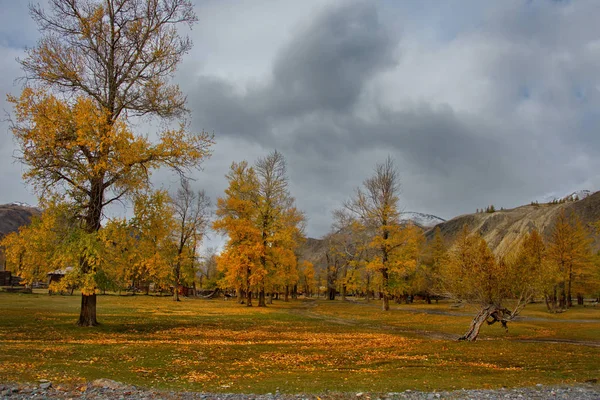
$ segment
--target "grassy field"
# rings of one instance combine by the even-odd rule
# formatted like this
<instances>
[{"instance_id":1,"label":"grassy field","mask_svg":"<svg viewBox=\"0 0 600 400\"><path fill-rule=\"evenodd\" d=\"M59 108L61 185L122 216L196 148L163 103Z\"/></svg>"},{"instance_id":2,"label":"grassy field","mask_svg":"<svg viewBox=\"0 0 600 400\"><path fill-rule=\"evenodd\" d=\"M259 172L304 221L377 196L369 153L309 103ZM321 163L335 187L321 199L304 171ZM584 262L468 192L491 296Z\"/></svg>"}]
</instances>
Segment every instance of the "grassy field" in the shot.
<instances>
[{"instance_id":1,"label":"grassy field","mask_svg":"<svg viewBox=\"0 0 600 400\"><path fill-rule=\"evenodd\" d=\"M75 385L87 380L106 378L141 386L180 390L265 393L278 389L282 392L368 391L385 392L409 389L429 390L509 387L578 382L600 378L600 308L576 308L560 315L548 315L540 304L527 307L522 320L511 324L508 334L498 326L483 327L479 342L467 343L453 340L468 327L473 311L465 308L455 309L444 303L437 305L394 305L389 313L380 312L378 303L313 300L279 301L267 308L247 308L232 301L185 299L178 304L167 298L140 296L98 296L98 316L102 325L96 328L75 327L80 296L50 296L43 294L0 294L0 382L23 382L47 379L66 385Z\"/></svg>"}]
</instances>

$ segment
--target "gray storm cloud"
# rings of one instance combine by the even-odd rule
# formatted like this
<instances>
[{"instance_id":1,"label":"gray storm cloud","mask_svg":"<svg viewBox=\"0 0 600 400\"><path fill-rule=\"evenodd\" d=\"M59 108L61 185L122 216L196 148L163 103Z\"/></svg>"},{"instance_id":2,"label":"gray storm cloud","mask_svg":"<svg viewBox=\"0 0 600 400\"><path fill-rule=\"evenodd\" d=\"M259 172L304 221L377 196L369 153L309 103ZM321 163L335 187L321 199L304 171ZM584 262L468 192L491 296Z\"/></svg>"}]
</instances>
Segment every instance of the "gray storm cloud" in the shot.
<instances>
[{"instance_id":1,"label":"gray storm cloud","mask_svg":"<svg viewBox=\"0 0 600 400\"><path fill-rule=\"evenodd\" d=\"M470 2L460 6L436 8L436 3L376 2L356 1L323 3L290 2L275 8L268 2L257 1L252 3L208 2L196 5L202 26L191 35L210 32L211 41L196 37L198 46L185 62L176 79L187 94L193 129L215 131L216 144L213 157L206 162L204 171L195 174L194 186L206 188L213 198L221 194L226 185L224 176L232 161L253 160L276 148L287 157L293 194L309 218L308 235L320 236L329 229L331 211L340 205L388 154L395 158L402 182L402 209L428 212L447 218L489 205L512 207L542 198L544 194L599 188L600 112L600 25L595 23L600 7L596 1L560 2ZM12 145L5 123L0 141L3 155L1 180L0 203L18 200L6 192L26 192L7 160ZM8 90L19 67L4 61L0 65L3 73L2 90ZM22 51L7 42L15 29L2 28L3 55ZM160 172L155 177L157 185L172 186L176 180ZM3 14L2 22L11 18Z\"/></svg>"}]
</instances>

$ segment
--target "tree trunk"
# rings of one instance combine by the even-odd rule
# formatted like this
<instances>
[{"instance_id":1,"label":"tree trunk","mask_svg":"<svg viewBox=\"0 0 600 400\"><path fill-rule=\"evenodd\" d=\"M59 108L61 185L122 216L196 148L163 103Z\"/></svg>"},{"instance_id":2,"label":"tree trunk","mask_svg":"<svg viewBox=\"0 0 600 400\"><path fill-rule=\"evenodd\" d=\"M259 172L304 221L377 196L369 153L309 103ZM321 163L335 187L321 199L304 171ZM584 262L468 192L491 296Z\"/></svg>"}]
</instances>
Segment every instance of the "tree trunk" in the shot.
<instances>
[{"instance_id":1,"label":"tree trunk","mask_svg":"<svg viewBox=\"0 0 600 400\"><path fill-rule=\"evenodd\" d=\"M343 272L341 292L342 301L344 301L346 300L347 288L346 284L347 276L347 266L344 266L343 268Z\"/></svg>"},{"instance_id":2,"label":"tree trunk","mask_svg":"<svg viewBox=\"0 0 600 400\"><path fill-rule=\"evenodd\" d=\"M180 300L179 296L180 276L180 266L176 265L174 273L175 277L175 287L173 295L173 301L179 302Z\"/></svg>"},{"instance_id":3,"label":"tree trunk","mask_svg":"<svg viewBox=\"0 0 600 400\"><path fill-rule=\"evenodd\" d=\"M335 300L336 291L335 288L330 288L332 287L328 288L328 299L331 300Z\"/></svg>"},{"instance_id":4,"label":"tree trunk","mask_svg":"<svg viewBox=\"0 0 600 400\"><path fill-rule=\"evenodd\" d=\"M298 297L298 286L296 283L293 287L292 294L292 299L297 299Z\"/></svg>"},{"instance_id":5,"label":"tree trunk","mask_svg":"<svg viewBox=\"0 0 600 400\"><path fill-rule=\"evenodd\" d=\"M247 299L246 303L247 307L252 307L252 292L251 290L247 290L246 295L247 295L246 299Z\"/></svg>"},{"instance_id":6,"label":"tree trunk","mask_svg":"<svg viewBox=\"0 0 600 400\"><path fill-rule=\"evenodd\" d=\"M463 340L466 341L475 341L478 337L481 326L489 317L495 308L495 306L487 306L481 310L474 318L471 323L469 330L462 336L457 340L461 341Z\"/></svg>"},{"instance_id":7,"label":"tree trunk","mask_svg":"<svg viewBox=\"0 0 600 400\"><path fill-rule=\"evenodd\" d=\"M383 287L382 300L382 310L385 311L389 311L389 296L387 291L388 287L388 283L389 277L387 269L384 269L380 272L382 272L382 283Z\"/></svg>"},{"instance_id":8,"label":"tree trunk","mask_svg":"<svg viewBox=\"0 0 600 400\"><path fill-rule=\"evenodd\" d=\"M481 326L485 321L489 325L493 324L496 322L500 322L505 329L508 330L507 324L508 320L503 317L508 313L510 319L510 313L507 309L502 309L495 305L488 305L480 310L480 311L474 318L471 323L469 330L457 340L462 341L475 341L478 337ZM491 317L493 321L487 321Z\"/></svg>"},{"instance_id":9,"label":"tree trunk","mask_svg":"<svg viewBox=\"0 0 600 400\"><path fill-rule=\"evenodd\" d=\"M567 308L573 307L572 306L572 294L571 290L572 284L572 279L573 275L572 268L573 268L572 264L570 265L569 266L568 284L567 291Z\"/></svg>"},{"instance_id":10,"label":"tree trunk","mask_svg":"<svg viewBox=\"0 0 600 400\"><path fill-rule=\"evenodd\" d=\"M245 283L247 302L246 301L247 307L251 307L252 305L252 293L250 283L251 269L248 265L246 269Z\"/></svg>"},{"instance_id":11,"label":"tree trunk","mask_svg":"<svg viewBox=\"0 0 600 400\"><path fill-rule=\"evenodd\" d=\"M88 295L82 294L81 308L79 320L77 324L79 326L95 326L99 325L96 318L96 294Z\"/></svg>"},{"instance_id":12,"label":"tree trunk","mask_svg":"<svg viewBox=\"0 0 600 400\"><path fill-rule=\"evenodd\" d=\"M388 251L384 245L381 246L382 254L382 260L383 268L381 269L382 277L382 289L383 293L382 310L385 311L389 311L389 283L388 260ZM383 237L385 243L389 237L389 233L387 229L383 230ZM384 220L382 225L384 226L388 223Z\"/></svg>"},{"instance_id":13,"label":"tree trunk","mask_svg":"<svg viewBox=\"0 0 600 400\"><path fill-rule=\"evenodd\" d=\"M269 299L268 304L273 304L273 294L272 290L269 294Z\"/></svg>"},{"instance_id":14,"label":"tree trunk","mask_svg":"<svg viewBox=\"0 0 600 400\"><path fill-rule=\"evenodd\" d=\"M259 294L259 301L258 306L261 307L266 307L265 294L264 288L261 288Z\"/></svg>"},{"instance_id":15,"label":"tree trunk","mask_svg":"<svg viewBox=\"0 0 600 400\"><path fill-rule=\"evenodd\" d=\"M289 285L287 285L286 284L285 289L284 301L287 302L289 301Z\"/></svg>"}]
</instances>

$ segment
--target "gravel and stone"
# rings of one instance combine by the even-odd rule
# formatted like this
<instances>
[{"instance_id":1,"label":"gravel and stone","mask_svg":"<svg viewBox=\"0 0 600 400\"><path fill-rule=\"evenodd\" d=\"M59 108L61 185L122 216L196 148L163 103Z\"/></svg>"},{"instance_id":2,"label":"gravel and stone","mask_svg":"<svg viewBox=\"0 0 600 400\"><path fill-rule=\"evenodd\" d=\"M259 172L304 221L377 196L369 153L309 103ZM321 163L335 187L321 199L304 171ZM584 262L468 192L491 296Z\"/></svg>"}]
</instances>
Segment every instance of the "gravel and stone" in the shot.
<instances>
[{"instance_id":1,"label":"gravel and stone","mask_svg":"<svg viewBox=\"0 0 600 400\"><path fill-rule=\"evenodd\" d=\"M402 392L380 393L369 393L365 392L351 393L342 393L330 392L319 394L283 394L276 390L272 393L258 395L229 393L210 393L163 391L140 388L107 379L99 379L84 385L65 387L45 380L28 384L0 384L0 399L95 399L99 400L110 399L128 399L143 400L166 399L193 399L210 400L214 399L231 400L324 400L328 399L383 400L409 399L414 400L463 399L554 399L600 400L600 383L589 383L565 386L553 386L537 385L533 387L489 390L468 390L423 392L408 390Z\"/></svg>"}]
</instances>

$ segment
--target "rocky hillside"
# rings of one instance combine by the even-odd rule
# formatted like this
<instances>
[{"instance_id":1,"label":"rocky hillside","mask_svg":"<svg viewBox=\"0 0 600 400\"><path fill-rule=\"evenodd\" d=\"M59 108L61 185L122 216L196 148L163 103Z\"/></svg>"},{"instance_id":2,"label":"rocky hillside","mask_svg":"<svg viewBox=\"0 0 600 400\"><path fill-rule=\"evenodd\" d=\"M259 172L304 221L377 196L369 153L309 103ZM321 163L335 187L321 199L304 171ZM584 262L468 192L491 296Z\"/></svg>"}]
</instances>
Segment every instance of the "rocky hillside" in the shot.
<instances>
[{"instance_id":1,"label":"rocky hillside","mask_svg":"<svg viewBox=\"0 0 600 400\"><path fill-rule=\"evenodd\" d=\"M462 215L437 225L446 239L452 241L458 234L465 224L469 229L478 231L486 240L496 254L505 254L518 245L526 233L535 228L547 237L550 233L557 217L562 210L575 212L588 228L600 221L600 191L576 201L566 201L560 204L531 204L507 210L502 210L491 213L479 213ZM432 237L435 228L430 228L426 233L427 237ZM595 241L596 249L600 249L600 238L596 236Z\"/></svg>"},{"instance_id":2,"label":"rocky hillside","mask_svg":"<svg viewBox=\"0 0 600 400\"><path fill-rule=\"evenodd\" d=\"M326 267L326 257L325 255L328 249L328 244L326 240L321 239L307 238L300 248L300 259L309 261L319 270Z\"/></svg>"},{"instance_id":3,"label":"rocky hillside","mask_svg":"<svg viewBox=\"0 0 600 400\"><path fill-rule=\"evenodd\" d=\"M40 211L37 208L21 204L12 203L14 204L8 204L0 205L0 238L4 237L7 234L18 230L19 227L30 222L33 215L39 215Z\"/></svg>"},{"instance_id":4,"label":"rocky hillside","mask_svg":"<svg viewBox=\"0 0 600 400\"><path fill-rule=\"evenodd\" d=\"M14 203L15 204L8 204L0 205L0 239L2 239L5 235L18 230L20 226L27 224L31 221L31 217L40 213L39 209L27 205ZM3 270L4 260L1 247L0 250L0 270Z\"/></svg>"},{"instance_id":5,"label":"rocky hillside","mask_svg":"<svg viewBox=\"0 0 600 400\"><path fill-rule=\"evenodd\" d=\"M496 254L505 254L520 244L521 240L531 229L535 228L547 237L550 233L557 217L562 210L575 212L587 227L592 229L593 225L600 222L600 191L592 194L586 193L577 193L577 196L568 196L552 203L543 203L526 205L512 209L496 211L492 213L483 213L465 214L444 222L440 219L434 227L429 222L435 221L434 217L427 220L428 224L416 224L424 228L427 239L433 237L435 227L439 227L442 233L448 242L452 242L465 224L469 229L478 231L486 240ZM323 266L325 262L325 254L328 245L323 240L309 238L301 249L301 257L310 261L317 266ZM600 251L600 235L595 235L595 249Z\"/></svg>"}]
</instances>

